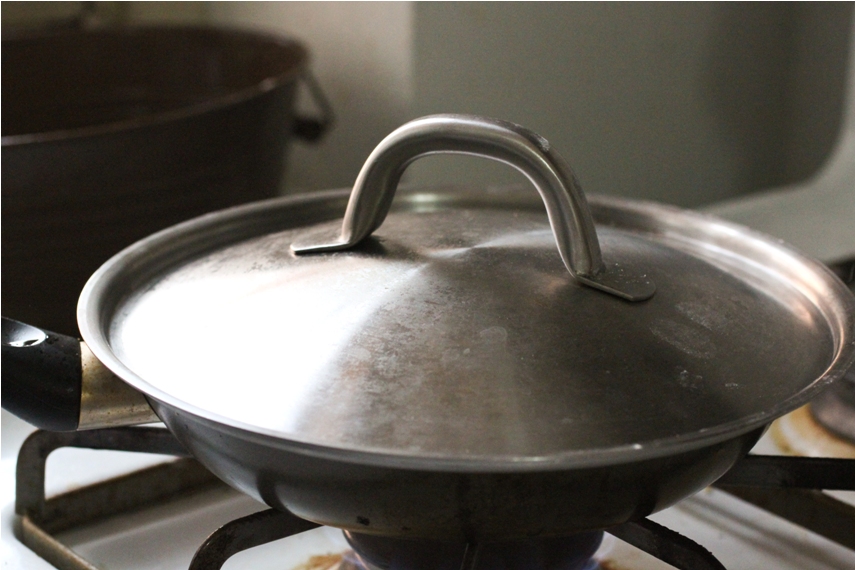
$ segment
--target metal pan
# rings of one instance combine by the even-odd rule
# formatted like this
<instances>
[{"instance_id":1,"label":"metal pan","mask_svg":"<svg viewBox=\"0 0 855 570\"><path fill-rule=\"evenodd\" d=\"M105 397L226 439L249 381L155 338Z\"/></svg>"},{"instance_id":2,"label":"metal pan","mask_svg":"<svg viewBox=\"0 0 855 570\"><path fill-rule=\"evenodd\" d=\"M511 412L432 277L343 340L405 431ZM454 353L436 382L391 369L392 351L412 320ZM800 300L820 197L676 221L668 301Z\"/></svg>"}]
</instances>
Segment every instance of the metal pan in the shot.
<instances>
[{"instance_id":1,"label":"metal pan","mask_svg":"<svg viewBox=\"0 0 855 570\"><path fill-rule=\"evenodd\" d=\"M514 124L476 117L441 115L410 122L384 139L365 164L352 193L331 192L272 200L211 214L157 233L116 255L94 274L82 292L77 316L85 342L83 404L54 425L67 429L122 423L123 408L145 422L146 403L196 458L229 484L270 505L316 522L367 534L465 542L566 534L611 526L659 511L716 480L751 448L771 420L803 404L843 374L854 358L855 298L827 268L772 239L714 218L650 203L599 197L587 202L569 168L542 137ZM392 199L401 173L415 158L436 152L464 152L507 162L527 175L539 193L469 189L414 191ZM4 330L4 406L24 416L58 416L8 399L16 391L11 356L33 368L28 356L58 345L21 325ZM86 377L118 376L138 404L94 405Z\"/></svg>"}]
</instances>

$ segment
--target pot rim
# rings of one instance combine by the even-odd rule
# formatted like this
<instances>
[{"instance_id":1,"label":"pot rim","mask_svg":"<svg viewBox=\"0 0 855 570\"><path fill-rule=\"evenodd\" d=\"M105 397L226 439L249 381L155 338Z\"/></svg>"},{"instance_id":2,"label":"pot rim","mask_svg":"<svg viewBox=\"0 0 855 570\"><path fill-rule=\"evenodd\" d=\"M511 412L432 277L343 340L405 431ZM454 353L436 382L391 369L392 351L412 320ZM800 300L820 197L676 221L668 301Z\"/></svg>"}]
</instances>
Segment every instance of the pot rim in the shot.
<instances>
[{"instance_id":1,"label":"pot rim","mask_svg":"<svg viewBox=\"0 0 855 570\"><path fill-rule=\"evenodd\" d=\"M50 142L71 141L145 128L197 117L215 111L227 109L277 89L283 85L294 81L305 72L309 59L308 50L296 40L267 32L248 28L229 28L195 25L137 25L127 28L100 30L85 30L83 34L125 36L142 33L187 32L194 34L211 34L252 39L261 43L271 43L279 47L293 50L297 56L297 64L285 72L265 78L253 85L175 109L158 112L141 117L136 117L95 125L36 133L5 135L0 138L1 147L9 147ZM38 38L35 33L7 39L3 43ZM51 33L50 36L82 34L80 30L68 32Z\"/></svg>"}]
</instances>

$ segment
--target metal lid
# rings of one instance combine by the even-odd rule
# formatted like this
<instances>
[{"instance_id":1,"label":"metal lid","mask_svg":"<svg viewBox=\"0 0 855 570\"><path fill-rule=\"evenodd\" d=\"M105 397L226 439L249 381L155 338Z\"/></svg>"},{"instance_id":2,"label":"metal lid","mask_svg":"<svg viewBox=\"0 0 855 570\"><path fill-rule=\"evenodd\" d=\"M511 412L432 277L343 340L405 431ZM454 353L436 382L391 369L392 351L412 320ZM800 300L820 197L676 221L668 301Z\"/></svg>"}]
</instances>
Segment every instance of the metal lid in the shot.
<instances>
[{"instance_id":1,"label":"metal lid","mask_svg":"<svg viewBox=\"0 0 855 570\"><path fill-rule=\"evenodd\" d=\"M592 200L593 217L569 169L543 139L516 125L473 117L435 116L412 122L389 136L370 157L356 183L339 236L342 193L290 198L218 213L163 232L130 248L106 264L87 285L80 304L81 330L99 359L152 397L216 420L302 443L378 454L471 461L539 461L568 456L639 456L675 446L694 446L753 429L797 406L844 370L853 358L853 298L843 285L820 265L759 234L713 218L661 206L613 198ZM548 214L532 192L414 192L391 200L401 172L410 161L429 152L468 152L502 160L523 171L541 193ZM313 252L298 244L321 243Z\"/></svg>"}]
</instances>

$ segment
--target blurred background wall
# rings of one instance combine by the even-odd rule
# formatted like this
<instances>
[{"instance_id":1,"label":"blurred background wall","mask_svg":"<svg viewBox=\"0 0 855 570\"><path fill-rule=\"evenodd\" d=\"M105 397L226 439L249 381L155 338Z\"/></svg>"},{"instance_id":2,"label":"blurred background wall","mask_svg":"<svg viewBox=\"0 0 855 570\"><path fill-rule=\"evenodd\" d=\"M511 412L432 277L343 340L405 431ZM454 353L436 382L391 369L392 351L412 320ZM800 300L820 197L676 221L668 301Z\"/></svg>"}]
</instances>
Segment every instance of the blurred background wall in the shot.
<instances>
[{"instance_id":1,"label":"blurred background wall","mask_svg":"<svg viewBox=\"0 0 855 570\"><path fill-rule=\"evenodd\" d=\"M373 146L400 123L426 113L457 112L496 116L523 124L541 133L571 162L586 191L650 198L691 207L805 179L821 167L839 133L853 3L795 3L507 3L187 2L5 2L0 5L4 29L75 17L81 12L96 25L127 25L155 22L251 27L299 38L313 54L312 68L331 101L338 119L332 133L318 146L294 145L284 192L349 186ZM443 156L420 160L408 171L406 181L411 184L512 183L523 179L509 168L472 158Z\"/></svg>"}]
</instances>

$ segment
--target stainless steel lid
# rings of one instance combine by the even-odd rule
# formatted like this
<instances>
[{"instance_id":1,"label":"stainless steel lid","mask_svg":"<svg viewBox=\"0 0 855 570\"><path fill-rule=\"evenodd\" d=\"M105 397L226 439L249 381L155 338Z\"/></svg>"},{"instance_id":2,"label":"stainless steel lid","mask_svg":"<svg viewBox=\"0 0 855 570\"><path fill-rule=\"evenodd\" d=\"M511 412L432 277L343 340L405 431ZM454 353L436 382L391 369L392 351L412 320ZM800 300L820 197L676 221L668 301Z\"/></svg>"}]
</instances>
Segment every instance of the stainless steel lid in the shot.
<instances>
[{"instance_id":1,"label":"stainless steel lid","mask_svg":"<svg viewBox=\"0 0 855 570\"><path fill-rule=\"evenodd\" d=\"M855 310L851 293L823 266L764 236L714 218L657 205L614 198L592 199L593 217L569 169L542 138L516 125L474 117L436 116L406 124L380 145L361 172L341 229L342 192L284 199L214 214L157 234L120 254L98 272L83 291L79 313L83 335L98 357L133 385L153 397L219 421L298 442L380 454L500 462L603 455L611 460L660 454L663 450L701 445L753 429L803 403L820 388L843 373L852 360ZM505 161L528 174L544 201L530 189L497 192L474 189L404 193L391 202L401 171L419 155L447 151L472 153ZM322 243L310 252L299 244Z\"/></svg>"}]
</instances>

